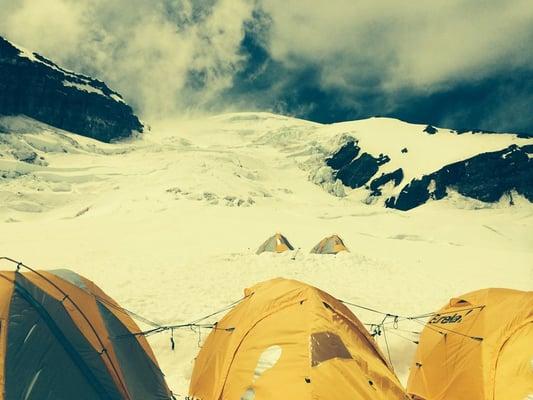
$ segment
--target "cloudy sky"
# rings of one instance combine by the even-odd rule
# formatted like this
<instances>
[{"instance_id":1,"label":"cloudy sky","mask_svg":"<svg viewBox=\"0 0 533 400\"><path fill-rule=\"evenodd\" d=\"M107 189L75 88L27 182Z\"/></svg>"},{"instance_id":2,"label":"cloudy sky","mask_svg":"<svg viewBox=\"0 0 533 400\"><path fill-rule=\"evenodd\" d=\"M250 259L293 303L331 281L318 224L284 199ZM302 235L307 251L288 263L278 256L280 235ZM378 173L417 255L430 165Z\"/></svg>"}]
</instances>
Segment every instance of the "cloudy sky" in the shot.
<instances>
[{"instance_id":1,"label":"cloudy sky","mask_svg":"<svg viewBox=\"0 0 533 400\"><path fill-rule=\"evenodd\" d=\"M411 122L430 123L451 128L533 132L533 6L531 0L408 0L7 0L0 0L0 35L18 44L35 51L70 69L99 78L121 93L144 119L203 111L267 110L324 122L340 121L378 115L397 117Z\"/></svg>"}]
</instances>

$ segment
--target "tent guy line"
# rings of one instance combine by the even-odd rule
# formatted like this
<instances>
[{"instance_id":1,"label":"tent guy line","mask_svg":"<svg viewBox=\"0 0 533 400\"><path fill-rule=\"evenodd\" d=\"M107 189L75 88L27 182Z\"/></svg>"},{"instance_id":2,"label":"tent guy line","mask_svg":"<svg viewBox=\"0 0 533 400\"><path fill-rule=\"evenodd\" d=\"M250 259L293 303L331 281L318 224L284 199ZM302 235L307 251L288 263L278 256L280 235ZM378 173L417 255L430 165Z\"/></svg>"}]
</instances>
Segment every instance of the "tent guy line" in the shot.
<instances>
[{"instance_id":1,"label":"tent guy line","mask_svg":"<svg viewBox=\"0 0 533 400\"><path fill-rule=\"evenodd\" d=\"M484 310L485 305L481 305L467 308L458 309L447 312L437 312L427 313L416 316L404 316L383 312L372 308L341 300L340 301L344 304L365 310L379 314L384 315L384 319L379 324L371 323L365 323L365 325L369 326L372 334L380 336L382 328L385 335L385 324L392 323L394 329L398 329L398 323L405 321L413 321L423 326L427 326L430 324L426 324L418 320L435 316L439 316L447 314L458 313L466 311L469 312L476 309ZM450 333L456 334L477 341L483 341L482 337L468 335L446 328L441 328ZM442 334L444 334L437 330L436 331ZM387 321L390 318L394 319ZM430 329L436 329L431 327Z\"/></svg>"},{"instance_id":2,"label":"tent guy line","mask_svg":"<svg viewBox=\"0 0 533 400\"><path fill-rule=\"evenodd\" d=\"M188 323L171 325L161 325L139 314L109 302L107 300L95 295L97 299L114 308L118 311L128 315L145 323L154 326L154 328L149 330L131 333L114 337L117 338L142 335L147 336L154 334L160 333L165 331L183 328L202 328L223 330L227 331L231 331L235 328L228 328L224 329L216 328L216 324L200 324L197 323L235 307L239 303L251 295L245 296L221 309ZM78 306L64 291L33 268L19 261L13 259L9 257L1 256L0 261L4 260L16 264L16 272L18 273L21 268L27 269L43 278L64 296L63 301L68 299L80 313L82 316L86 317L81 311ZM105 353L105 348L101 351Z\"/></svg>"},{"instance_id":3,"label":"tent guy line","mask_svg":"<svg viewBox=\"0 0 533 400\"><path fill-rule=\"evenodd\" d=\"M114 304L109 304L114 308L140 321L152 326L154 328L144 331L134 332L123 335L124 337L141 335L146 336L157 334L168 331L171 331L171 343L173 349L173 331L180 329L191 329L192 331L204 329L223 330L229 332L233 331L236 327L226 328L217 328L217 323L211 324L198 324L202 321L226 311L230 310L253 294L253 292L212 313L187 323L174 324L168 325L159 324L139 314ZM361 309L385 316L380 323L364 323L371 328L369 329L372 336L380 336L383 331L385 336L385 324L392 323L394 329L398 329L398 323L405 321L413 321L418 323L423 326L429 325L418 320L434 316L443 315L452 312L440 312L442 313L431 312L413 316L406 316L382 311L366 306L343 300L338 300L343 304ZM5 256L1 256L0 261L4 260L12 263L16 265L17 273L21 267L40 275L38 271L21 262ZM442 328L448 333L457 334L473 340L482 341L482 337L471 336L445 328ZM476 309L483 309L485 305L475 306L476 307L463 308L453 311L458 312L468 311ZM78 308L76 304L69 298L76 308ZM445 333L435 330L441 334L446 335ZM61 291L60 287L55 289ZM67 294L64 299L68 299ZM432 326L430 329L436 330Z\"/></svg>"},{"instance_id":4,"label":"tent guy line","mask_svg":"<svg viewBox=\"0 0 533 400\"><path fill-rule=\"evenodd\" d=\"M423 314L412 316L404 316L397 314L385 312L365 306L353 303L343 300L338 300L347 305L351 306L372 312L388 317L394 317L394 321L389 321L389 323L396 323L403 320L415 320L422 319L434 316L439 316L449 314L457 313L465 311L469 311L486 307L482 305L465 308L462 308L447 312L431 312Z\"/></svg>"}]
</instances>

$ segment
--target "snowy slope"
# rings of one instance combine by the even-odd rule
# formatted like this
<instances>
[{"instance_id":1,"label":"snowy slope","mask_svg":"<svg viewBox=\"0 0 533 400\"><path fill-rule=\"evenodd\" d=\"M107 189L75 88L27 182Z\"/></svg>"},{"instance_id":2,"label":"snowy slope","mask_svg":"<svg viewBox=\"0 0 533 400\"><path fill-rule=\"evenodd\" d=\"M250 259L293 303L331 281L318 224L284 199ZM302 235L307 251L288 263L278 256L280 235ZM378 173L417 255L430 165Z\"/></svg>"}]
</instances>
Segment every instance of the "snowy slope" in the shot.
<instances>
[{"instance_id":1,"label":"snowy slope","mask_svg":"<svg viewBox=\"0 0 533 400\"><path fill-rule=\"evenodd\" d=\"M423 127L387 119L373 119L333 125L324 125L263 113L244 113L181 121L161 121L140 139L116 144L105 144L52 128L28 119L0 119L0 130L9 130L11 135L0 135L0 252L39 268L69 267L93 280L125 307L161 323L187 322L217 310L241 297L243 288L278 275L311 283L339 298L395 313L413 315L435 310L452 297L471 290L492 286L533 289L533 204L517 196L513 207L504 200L488 205L453 194L448 198L405 212L384 208L382 204L365 205L368 191L335 186L323 171L325 160L344 144L347 136L357 138L364 151L390 154L390 169L400 166L413 178L474 154L532 142L509 135L459 135L443 130L433 136L422 132ZM176 350L172 351L167 333L149 338L170 385L179 394L185 394L198 344L198 334L188 330L175 332ZM397 330L388 335L392 360L401 379L405 381L415 345L401 336L416 340L415 334ZM256 248L275 231L282 231L299 251L292 254L255 256ZM338 233L352 252L333 256L310 255L309 251L323 236ZM354 309L362 321L370 323L381 322L382 316ZM408 331L419 331L421 326L402 323L399 328ZM35 157L21 161L25 152L35 152ZM327 190L347 193L345 197L332 196ZM404 159L400 150L409 147Z\"/></svg>"},{"instance_id":2,"label":"snowy slope","mask_svg":"<svg viewBox=\"0 0 533 400\"><path fill-rule=\"evenodd\" d=\"M510 196L513 191L525 196L532 202L533 163L529 160L533 154L531 139L520 138L513 134L486 134L470 132L460 134L455 131L405 123L397 120L385 118L375 118L366 120L331 125L328 129L334 134L345 128L344 145L325 163L335 170L330 174L347 186L358 189L367 203L376 202L384 203L389 207L408 210L434 199L441 199L456 190L468 197L489 202L496 202L503 196Z\"/></svg>"},{"instance_id":3,"label":"snowy slope","mask_svg":"<svg viewBox=\"0 0 533 400\"><path fill-rule=\"evenodd\" d=\"M365 151L371 154L377 155L381 153L389 156L391 160L382 167L379 172L388 173L402 167L405 181L410 181L415 178L419 178L448 164L469 158L480 153L498 150L505 148L512 144L522 145L533 142L531 139L520 138L513 134L485 134L469 132L458 134L455 130L445 129L438 129L436 133L432 134L425 133L426 125L411 124L389 118L372 118L368 119L331 125L328 130L335 132L343 131L347 134L357 139L360 147ZM407 149L407 153L402 153L402 149Z\"/></svg>"}]
</instances>

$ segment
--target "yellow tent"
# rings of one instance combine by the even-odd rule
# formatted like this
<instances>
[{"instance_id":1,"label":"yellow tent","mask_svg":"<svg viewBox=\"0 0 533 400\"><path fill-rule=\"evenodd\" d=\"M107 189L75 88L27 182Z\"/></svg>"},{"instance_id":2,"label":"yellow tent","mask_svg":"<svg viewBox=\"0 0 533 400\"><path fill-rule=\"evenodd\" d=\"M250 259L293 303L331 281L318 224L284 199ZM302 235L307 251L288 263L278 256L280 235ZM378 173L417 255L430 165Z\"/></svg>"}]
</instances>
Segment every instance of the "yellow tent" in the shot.
<instances>
[{"instance_id":1,"label":"yellow tent","mask_svg":"<svg viewBox=\"0 0 533 400\"><path fill-rule=\"evenodd\" d=\"M277 233L271 237L264 242L259 248L255 254L260 254L264 252L271 252L280 253L284 252L288 250L294 250L293 246L291 245L286 237L279 233Z\"/></svg>"},{"instance_id":2,"label":"yellow tent","mask_svg":"<svg viewBox=\"0 0 533 400\"><path fill-rule=\"evenodd\" d=\"M245 291L246 298L223 318L209 335L196 360L188 393L193 399L210 400L297 399L346 400L350 399L367 400L406 400L407 396L377 345L361 323L345 305L323 291L297 281L278 278L258 284Z\"/></svg>"},{"instance_id":3,"label":"yellow tent","mask_svg":"<svg viewBox=\"0 0 533 400\"><path fill-rule=\"evenodd\" d=\"M431 317L421 335L417 351L408 382L408 392L415 399L436 400L525 400L533 398L533 293L506 289L484 289L450 300L449 304Z\"/></svg>"},{"instance_id":4,"label":"yellow tent","mask_svg":"<svg viewBox=\"0 0 533 400\"><path fill-rule=\"evenodd\" d=\"M336 254L342 251L349 251L344 244L341 238L337 235L334 235L327 237L320 241L311 251L311 253L318 254Z\"/></svg>"},{"instance_id":5,"label":"yellow tent","mask_svg":"<svg viewBox=\"0 0 533 400\"><path fill-rule=\"evenodd\" d=\"M173 398L146 338L136 334L140 329L130 317L118 304L91 281L69 270L22 272L0 271L0 399L52 399L56 400L75 399L79 400L100 399L129 400L169 400Z\"/></svg>"}]
</instances>

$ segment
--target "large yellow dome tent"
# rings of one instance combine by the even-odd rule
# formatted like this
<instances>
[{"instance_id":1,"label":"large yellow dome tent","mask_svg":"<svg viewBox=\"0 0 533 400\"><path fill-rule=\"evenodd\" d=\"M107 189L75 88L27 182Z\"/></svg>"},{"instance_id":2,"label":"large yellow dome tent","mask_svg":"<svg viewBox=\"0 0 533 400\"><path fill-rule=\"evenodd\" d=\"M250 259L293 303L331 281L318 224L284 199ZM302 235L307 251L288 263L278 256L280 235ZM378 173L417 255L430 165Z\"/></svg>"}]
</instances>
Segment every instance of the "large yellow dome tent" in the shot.
<instances>
[{"instance_id":1,"label":"large yellow dome tent","mask_svg":"<svg viewBox=\"0 0 533 400\"><path fill-rule=\"evenodd\" d=\"M189 389L189 396L194 399L209 400L313 399L328 400L406 400L407 396L375 342L352 312L340 302L321 290L297 281L278 278L258 284L245 290L246 297L218 323L206 340L196 359Z\"/></svg>"},{"instance_id":2,"label":"large yellow dome tent","mask_svg":"<svg viewBox=\"0 0 533 400\"><path fill-rule=\"evenodd\" d=\"M332 235L321 240L311 251L311 253L316 254L336 254L342 251L349 251L342 240L338 235Z\"/></svg>"},{"instance_id":3,"label":"large yellow dome tent","mask_svg":"<svg viewBox=\"0 0 533 400\"><path fill-rule=\"evenodd\" d=\"M290 250L294 250L293 246L290 243L287 238L280 233L276 233L276 234L266 240L257 250L256 254L260 254L264 252L270 252L281 253Z\"/></svg>"},{"instance_id":4,"label":"large yellow dome tent","mask_svg":"<svg viewBox=\"0 0 533 400\"><path fill-rule=\"evenodd\" d=\"M137 325L116 303L92 282L68 270L31 272L0 272L0 399L109 400L163 400L172 398L150 347L144 337L131 334L139 331Z\"/></svg>"},{"instance_id":5,"label":"large yellow dome tent","mask_svg":"<svg viewBox=\"0 0 533 400\"><path fill-rule=\"evenodd\" d=\"M533 399L533 292L528 292L506 289L483 289L453 299L429 320L421 335L414 362L411 368L407 389L414 399L433 400L526 400Z\"/></svg>"}]
</instances>

